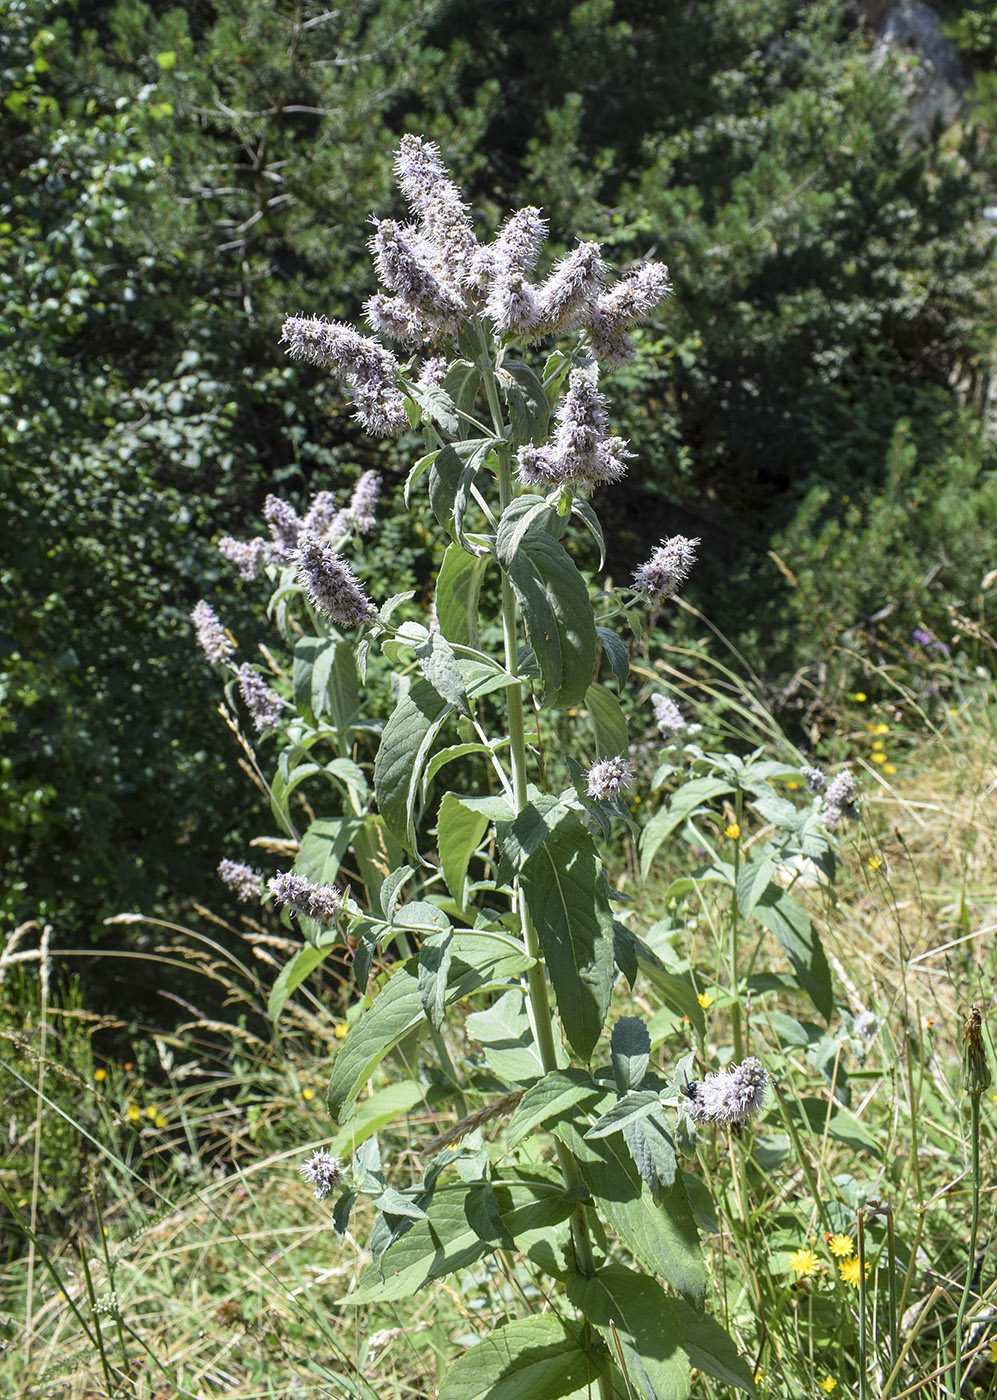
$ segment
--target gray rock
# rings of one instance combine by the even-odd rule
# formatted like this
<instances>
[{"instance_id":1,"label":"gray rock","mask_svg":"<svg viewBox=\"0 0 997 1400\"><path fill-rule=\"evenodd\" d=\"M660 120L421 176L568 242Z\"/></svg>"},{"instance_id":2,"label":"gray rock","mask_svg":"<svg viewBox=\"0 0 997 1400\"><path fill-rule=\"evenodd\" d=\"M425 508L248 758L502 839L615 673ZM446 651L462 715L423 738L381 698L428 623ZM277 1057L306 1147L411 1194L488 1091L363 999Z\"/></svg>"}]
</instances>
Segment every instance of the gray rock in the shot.
<instances>
[{"instance_id":1,"label":"gray rock","mask_svg":"<svg viewBox=\"0 0 997 1400\"><path fill-rule=\"evenodd\" d=\"M943 34L941 16L924 0L901 0L884 13L874 52L881 63L891 55L910 56L905 83L908 98L910 125L919 136L928 136L938 117L946 126L959 119L964 110L963 97L968 82L956 46Z\"/></svg>"}]
</instances>

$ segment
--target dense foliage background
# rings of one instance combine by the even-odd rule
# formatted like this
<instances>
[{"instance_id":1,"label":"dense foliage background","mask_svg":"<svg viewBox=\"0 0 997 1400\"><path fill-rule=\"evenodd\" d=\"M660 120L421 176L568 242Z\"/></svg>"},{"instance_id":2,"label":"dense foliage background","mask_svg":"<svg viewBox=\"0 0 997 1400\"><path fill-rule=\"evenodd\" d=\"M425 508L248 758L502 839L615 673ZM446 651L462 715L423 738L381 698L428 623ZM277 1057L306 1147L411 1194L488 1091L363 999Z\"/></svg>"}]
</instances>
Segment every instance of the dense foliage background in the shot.
<instances>
[{"instance_id":1,"label":"dense foliage background","mask_svg":"<svg viewBox=\"0 0 997 1400\"><path fill-rule=\"evenodd\" d=\"M219 899L213 868L257 827L258 800L216 711L217 685L194 645L187 614L200 596L216 602L245 645L263 635L257 599L212 547L219 534L251 535L269 489L299 501L317 488L346 486L372 464L397 484L416 440L373 450L318 375L284 361L276 337L288 310L356 317L370 274L364 247L370 211L395 214L390 154L406 129L438 139L457 178L496 222L523 202L543 203L556 241L595 236L618 265L652 254L670 262L677 293L630 367L610 382L618 422L638 455L628 483L603 505L613 531L609 567L621 579L665 532L702 534L706 548L691 596L748 655L778 701L833 705L832 684L858 683L864 652L906 645L914 625L946 638L950 603L976 596L992 559L997 503L993 434L986 432L994 311L992 106L995 11L985 3L945 11L975 73L976 101L960 124L915 141L906 123L903 62L877 54L872 35L832 0L666 0L491 4L473 0L367 0L333 13L311 0L204 0L189 6L3 0L0 6L0 283L7 312L0 335L4 522L2 665L4 919L50 918L62 943L104 936L98 920L125 907L170 910L189 897ZM435 565L419 527L389 522L363 570L374 595L419 582Z\"/></svg>"}]
</instances>

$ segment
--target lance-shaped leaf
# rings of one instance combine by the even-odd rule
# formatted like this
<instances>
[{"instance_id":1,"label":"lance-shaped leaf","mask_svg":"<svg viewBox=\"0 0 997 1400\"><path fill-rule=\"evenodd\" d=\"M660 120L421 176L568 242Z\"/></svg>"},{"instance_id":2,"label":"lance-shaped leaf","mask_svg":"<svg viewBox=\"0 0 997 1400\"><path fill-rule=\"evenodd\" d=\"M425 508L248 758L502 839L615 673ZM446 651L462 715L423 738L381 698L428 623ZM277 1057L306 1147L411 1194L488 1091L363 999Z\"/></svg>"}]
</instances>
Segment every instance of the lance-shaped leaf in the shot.
<instances>
[{"instance_id":1,"label":"lance-shaped leaf","mask_svg":"<svg viewBox=\"0 0 997 1400\"><path fill-rule=\"evenodd\" d=\"M471 717L462 674L451 646L441 634L431 632L414 649L424 676L442 698L448 702L463 716Z\"/></svg>"},{"instance_id":2,"label":"lance-shaped leaf","mask_svg":"<svg viewBox=\"0 0 997 1400\"><path fill-rule=\"evenodd\" d=\"M588 1072L578 1068L551 1071L525 1092L508 1125L507 1138L510 1150L542 1124L554 1132L561 1120L577 1105L604 1094Z\"/></svg>"},{"instance_id":3,"label":"lance-shaped leaf","mask_svg":"<svg viewBox=\"0 0 997 1400\"><path fill-rule=\"evenodd\" d=\"M411 852L416 853L416 803L422 773L437 735L452 708L426 680L420 678L399 702L384 727L374 767L374 783L379 811L389 829Z\"/></svg>"},{"instance_id":4,"label":"lance-shaped leaf","mask_svg":"<svg viewBox=\"0 0 997 1400\"><path fill-rule=\"evenodd\" d=\"M511 446L517 447L528 442L542 442L548 437L549 407L543 386L531 367L523 362L508 359L503 362L497 378L509 408L512 422Z\"/></svg>"},{"instance_id":5,"label":"lance-shaped leaf","mask_svg":"<svg viewBox=\"0 0 997 1400\"><path fill-rule=\"evenodd\" d=\"M580 704L593 677L596 653L596 635L593 607L583 578L560 543L540 527L519 535L520 516L507 510L498 528L496 551L517 595L529 642L540 670L542 704L557 708ZM515 550L508 549L508 542L515 535ZM544 519L544 512L537 511L537 521Z\"/></svg>"},{"instance_id":6,"label":"lance-shaped leaf","mask_svg":"<svg viewBox=\"0 0 997 1400\"><path fill-rule=\"evenodd\" d=\"M268 1000L268 1015L271 1021L277 1021L289 997L323 959L331 953L333 945L321 947L311 944L307 944L300 948L291 961L285 964L271 990Z\"/></svg>"},{"instance_id":7,"label":"lance-shaped leaf","mask_svg":"<svg viewBox=\"0 0 997 1400\"><path fill-rule=\"evenodd\" d=\"M453 645L478 647L478 599L482 580L489 561L487 557L471 555L455 542L448 546L437 578L436 591L436 611L441 633Z\"/></svg>"},{"instance_id":8,"label":"lance-shaped leaf","mask_svg":"<svg viewBox=\"0 0 997 1400\"><path fill-rule=\"evenodd\" d=\"M590 1387L595 1394L597 1380L607 1366L606 1355L597 1356L581 1346L579 1326L572 1328L551 1313L509 1322L496 1329L449 1364L439 1392L440 1400L555 1400Z\"/></svg>"},{"instance_id":9,"label":"lance-shaped leaf","mask_svg":"<svg viewBox=\"0 0 997 1400\"><path fill-rule=\"evenodd\" d=\"M438 818L437 842L444 875L449 890L459 909L464 908L466 878L469 862L488 826L488 818L483 814L468 807L457 794L446 792L441 802Z\"/></svg>"},{"instance_id":10,"label":"lance-shaped leaf","mask_svg":"<svg viewBox=\"0 0 997 1400\"><path fill-rule=\"evenodd\" d=\"M596 751L600 759L628 754L629 740L627 722L617 697L603 685L593 684L587 688L584 703L594 732Z\"/></svg>"},{"instance_id":11,"label":"lance-shaped leaf","mask_svg":"<svg viewBox=\"0 0 997 1400\"><path fill-rule=\"evenodd\" d=\"M805 910L791 895L775 886L769 886L764 895L753 906L753 917L774 935L791 963L797 982L826 1020L830 1019L833 1008L833 996L830 971L820 939Z\"/></svg>"},{"instance_id":12,"label":"lance-shaped leaf","mask_svg":"<svg viewBox=\"0 0 997 1400\"><path fill-rule=\"evenodd\" d=\"M603 654L603 658L607 660L618 688L622 691L627 682L630 668L630 661L625 645L617 633L603 626L596 628L598 642ZM605 668L600 665L600 675Z\"/></svg>"},{"instance_id":13,"label":"lance-shaped leaf","mask_svg":"<svg viewBox=\"0 0 997 1400\"><path fill-rule=\"evenodd\" d=\"M596 1045L606 1017L614 974L613 922L601 863L591 835L578 823L562 822L527 859L521 871L522 888L554 986L559 1012L569 1042L580 1056L587 1059Z\"/></svg>"},{"instance_id":14,"label":"lance-shaped leaf","mask_svg":"<svg viewBox=\"0 0 997 1400\"><path fill-rule=\"evenodd\" d=\"M441 932L431 934L423 939L418 958L419 965L418 976L420 996L424 1013L432 1026L438 1031L442 1024L446 1007L446 992L452 957L453 933L449 928Z\"/></svg>"},{"instance_id":15,"label":"lance-shaped leaf","mask_svg":"<svg viewBox=\"0 0 997 1400\"><path fill-rule=\"evenodd\" d=\"M685 783L654 816L645 828L641 842L641 868L642 878L646 879L655 855L660 846L668 836L694 813L716 797L732 791L730 782L721 778L703 777Z\"/></svg>"},{"instance_id":16,"label":"lance-shaped leaf","mask_svg":"<svg viewBox=\"0 0 997 1400\"><path fill-rule=\"evenodd\" d=\"M337 730L343 731L356 720L360 710L359 679L352 647L332 637L303 637L295 643L293 678L296 707L311 724L326 715Z\"/></svg>"},{"instance_id":17,"label":"lance-shaped leaf","mask_svg":"<svg viewBox=\"0 0 997 1400\"><path fill-rule=\"evenodd\" d=\"M659 1094L649 1090L634 1090L625 1094L593 1123L584 1136L589 1139L609 1136L621 1132L626 1127L647 1116L660 1106Z\"/></svg>"},{"instance_id":18,"label":"lance-shaped leaf","mask_svg":"<svg viewBox=\"0 0 997 1400\"><path fill-rule=\"evenodd\" d=\"M628 1090L640 1088L648 1069L651 1046L650 1035L644 1021L637 1017L620 1017L615 1023L611 1036L611 1059L614 1077L618 1092L624 1095Z\"/></svg>"}]
</instances>

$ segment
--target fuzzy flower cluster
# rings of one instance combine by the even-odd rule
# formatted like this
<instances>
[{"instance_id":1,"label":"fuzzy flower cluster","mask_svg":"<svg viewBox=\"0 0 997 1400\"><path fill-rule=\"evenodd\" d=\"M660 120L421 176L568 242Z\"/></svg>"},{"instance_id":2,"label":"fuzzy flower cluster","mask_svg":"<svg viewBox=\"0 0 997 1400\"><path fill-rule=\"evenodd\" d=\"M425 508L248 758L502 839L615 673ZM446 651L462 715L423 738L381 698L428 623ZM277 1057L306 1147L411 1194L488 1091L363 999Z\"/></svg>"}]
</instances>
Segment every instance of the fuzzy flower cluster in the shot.
<instances>
[{"instance_id":1,"label":"fuzzy flower cluster","mask_svg":"<svg viewBox=\"0 0 997 1400\"><path fill-rule=\"evenodd\" d=\"M235 645L224 629L213 609L206 601L201 600L195 606L190 615L195 628L198 643L209 661L215 665L222 664L231 657L235 649Z\"/></svg>"},{"instance_id":2,"label":"fuzzy flower cluster","mask_svg":"<svg viewBox=\"0 0 997 1400\"><path fill-rule=\"evenodd\" d=\"M314 1198L319 1201L324 1200L344 1177L342 1161L325 1151L317 1151L298 1169L307 1181L314 1186Z\"/></svg>"},{"instance_id":3,"label":"fuzzy flower cluster","mask_svg":"<svg viewBox=\"0 0 997 1400\"><path fill-rule=\"evenodd\" d=\"M656 692L650 698L658 730L663 738L670 739L682 732L691 736L700 731L701 726L687 721L676 703L670 697Z\"/></svg>"},{"instance_id":4,"label":"fuzzy flower cluster","mask_svg":"<svg viewBox=\"0 0 997 1400\"><path fill-rule=\"evenodd\" d=\"M598 800L615 801L633 780L633 771L630 763L622 757L613 757L594 763L587 773L587 794Z\"/></svg>"},{"instance_id":5,"label":"fuzzy flower cluster","mask_svg":"<svg viewBox=\"0 0 997 1400\"><path fill-rule=\"evenodd\" d=\"M857 808L856 803L857 789L854 777L849 769L844 769L827 785L824 796L825 805L822 812L823 821L827 827L834 828L842 818L851 819L857 816Z\"/></svg>"},{"instance_id":6,"label":"fuzzy flower cluster","mask_svg":"<svg viewBox=\"0 0 997 1400\"><path fill-rule=\"evenodd\" d=\"M332 545L313 536L303 538L296 553L299 580L315 610L345 628L369 623L376 615L376 610L349 566L335 551Z\"/></svg>"},{"instance_id":7,"label":"fuzzy flower cluster","mask_svg":"<svg viewBox=\"0 0 997 1400\"><path fill-rule=\"evenodd\" d=\"M769 1074L757 1058L749 1057L728 1070L709 1074L703 1081L692 1084L686 1089L687 1111L694 1121L703 1124L719 1124L741 1129L762 1108L769 1081Z\"/></svg>"},{"instance_id":8,"label":"fuzzy flower cluster","mask_svg":"<svg viewBox=\"0 0 997 1400\"><path fill-rule=\"evenodd\" d=\"M282 872L270 880L268 888L276 901L287 906L292 912L328 925L335 922L342 907L342 893L337 887L329 885L317 885L305 878L292 872Z\"/></svg>"},{"instance_id":9,"label":"fuzzy flower cluster","mask_svg":"<svg viewBox=\"0 0 997 1400\"><path fill-rule=\"evenodd\" d=\"M681 535L677 535L661 542L649 559L633 573L634 590L643 597L648 606L656 609L677 593L686 580L696 559L696 549L700 542L698 538L691 539Z\"/></svg>"},{"instance_id":10,"label":"fuzzy flower cluster","mask_svg":"<svg viewBox=\"0 0 997 1400\"><path fill-rule=\"evenodd\" d=\"M826 777L820 769L812 766L803 766L800 772L806 783L807 789L810 794L819 794L823 792L827 785Z\"/></svg>"},{"instance_id":11,"label":"fuzzy flower cluster","mask_svg":"<svg viewBox=\"0 0 997 1400\"><path fill-rule=\"evenodd\" d=\"M274 729L280 721L286 702L266 684L257 671L247 664L242 664L236 673L236 677L243 702L248 710L258 734Z\"/></svg>"},{"instance_id":12,"label":"fuzzy flower cluster","mask_svg":"<svg viewBox=\"0 0 997 1400\"><path fill-rule=\"evenodd\" d=\"M626 474L626 461L631 455L624 439L608 434L609 421L604 398L599 392L594 381L582 370L573 370L570 377L568 390L562 399L556 415L557 428L553 440L545 446L525 444L518 452L518 478L527 486L567 485L577 489L590 490L598 485L618 482Z\"/></svg>"},{"instance_id":13,"label":"fuzzy flower cluster","mask_svg":"<svg viewBox=\"0 0 997 1400\"><path fill-rule=\"evenodd\" d=\"M305 513L300 516L290 504L272 495L266 497L262 513L270 532L270 540L258 538L246 542L224 536L218 543L219 551L238 567L241 577L254 580L268 563L287 563L295 554L302 539L308 537L339 542L352 531L362 534L370 534L376 523L376 504L381 488L381 478L375 471L365 471L359 479L346 506L340 508L334 493L323 489L313 496Z\"/></svg>"},{"instance_id":14,"label":"fuzzy flower cluster","mask_svg":"<svg viewBox=\"0 0 997 1400\"><path fill-rule=\"evenodd\" d=\"M262 889L262 878L260 872L247 864L224 859L217 866L217 874L225 885L234 892L239 900L244 902L260 898Z\"/></svg>"},{"instance_id":15,"label":"fuzzy flower cluster","mask_svg":"<svg viewBox=\"0 0 997 1400\"><path fill-rule=\"evenodd\" d=\"M539 209L530 206L513 212L490 245L479 245L468 209L435 144L415 135L404 136L395 159L398 184L411 209L412 223L375 218L369 246L382 289L365 302L365 316L374 333L409 349L455 340L473 317L488 320L499 337L512 336L531 344L566 331L581 332L590 353L605 365L618 366L633 358L636 349L629 333L672 293L666 266L652 262L642 263L607 289L607 268L597 243L583 242L558 261L542 281L533 281L548 230ZM401 363L377 339L366 337L344 323L301 315L287 318L281 335L289 356L331 368L351 389L358 420L375 436L395 435L408 425L400 389Z\"/></svg>"}]
</instances>

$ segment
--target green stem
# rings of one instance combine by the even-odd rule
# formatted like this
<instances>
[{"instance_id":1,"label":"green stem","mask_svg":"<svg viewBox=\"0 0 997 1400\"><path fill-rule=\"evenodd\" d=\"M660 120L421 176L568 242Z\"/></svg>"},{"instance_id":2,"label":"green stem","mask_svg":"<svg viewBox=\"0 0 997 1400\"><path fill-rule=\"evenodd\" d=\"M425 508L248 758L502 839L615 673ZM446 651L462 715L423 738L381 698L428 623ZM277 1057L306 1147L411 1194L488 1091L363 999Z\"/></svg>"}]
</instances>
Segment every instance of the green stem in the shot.
<instances>
[{"instance_id":1,"label":"green stem","mask_svg":"<svg viewBox=\"0 0 997 1400\"><path fill-rule=\"evenodd\" d=\"M735 1062L741 1062L744 1052L741 1008L738 975L739 907L737 884L741 862L741 827L743 803L741 791L738 787L735 797L735 823L739 831L734 843L734 890L731 908L729 939L729 979L732 998L731 1009L731 1025Z\"/></svg>"},{"instance_id":2,"label":"green stem","mask_svg":"<svg viewBox=\"0 0 997 1400\"><path fill-rule=\"evenodd\" d=\"M541 947L522 890L518 890L518 902L526 950L531 960L526 979L537 1045L545 1072L558 1068L551 1001ZM483 327L478 323L480 351L478 359L496 437L504 440L496 448L500 508L503 513L515 496L509 449L504 439L504 424L492 360ZM517 813L527 806L527 759L522 685L519 681L505 688L515 806ZM501 571L501 613L506 671L517 674L517 600L506 570ZM590 1277L595 1271L595 1262L585 1205L578 1205L570 1220L576 1260L580 1273ZM573 1154L555 1138L559 1165L567 1190L580 1185L580 1174ZM599 1377L599 1391L604 1400L609 1400L612 1388L608 1375Z\"/></svg>"},{"instance_id":3,"label":"green stem","mask_svg":"<svg viewBox=\"0 0 997 1400\"><path fill-rule=\"evenodd\" d=\"M980 1093L974 1092L970 1094L971 1126L972 1212L966 1279L956 1319L955 1336L954 1386L953 1395L958 1400L962 1390L962 1361L964 1322L970 1299L977 1248L980 1208Z\"/></svg>"}]
</instances>

